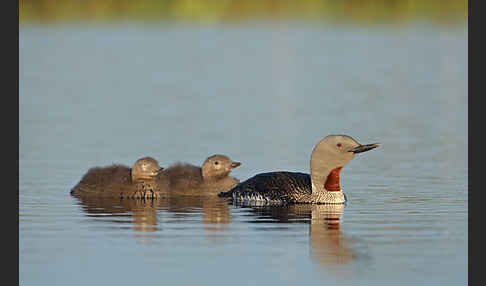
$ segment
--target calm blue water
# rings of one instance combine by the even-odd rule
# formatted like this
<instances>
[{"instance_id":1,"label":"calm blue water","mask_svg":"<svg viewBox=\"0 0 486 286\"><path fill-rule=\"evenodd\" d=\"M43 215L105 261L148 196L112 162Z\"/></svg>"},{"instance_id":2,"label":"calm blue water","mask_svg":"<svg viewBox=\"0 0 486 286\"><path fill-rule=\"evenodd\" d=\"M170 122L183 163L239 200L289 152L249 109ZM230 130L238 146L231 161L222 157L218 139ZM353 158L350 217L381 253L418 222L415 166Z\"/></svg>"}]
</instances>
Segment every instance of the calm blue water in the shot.
<instances>
[{"instance_id":1,"label":"calm blue water","mask_svg":"<svg viewBox=\"0 0 486 286\"><path fill-rule=\"evenodd\" d=\"M206 26L167 24L142 25L124 23L103 25L21 26L19 36L20 53L19 66L19 279L20 285L183 285L314 284L365 285L466 285L468 264L467 133L467 26L437 26L425 23L396 26L359 27L295 23ZM343 210L329 210L321 207L255 208L233 206L220 199L194 199L147 202L79 201L68 193L90 167L119 163L130 165L142 156L154 156L163 167L178 161L201 164L208 156L219 152L244 163L232 173L242 181L260 172L281 170L308 172L311 150L322 137L333 133L348 134L362 143L382 142L382 147L359 155L342 171L341 184L350 202ZM329 224L329 217L341 218L339 227Z\"/></svg>"}]
</instances>

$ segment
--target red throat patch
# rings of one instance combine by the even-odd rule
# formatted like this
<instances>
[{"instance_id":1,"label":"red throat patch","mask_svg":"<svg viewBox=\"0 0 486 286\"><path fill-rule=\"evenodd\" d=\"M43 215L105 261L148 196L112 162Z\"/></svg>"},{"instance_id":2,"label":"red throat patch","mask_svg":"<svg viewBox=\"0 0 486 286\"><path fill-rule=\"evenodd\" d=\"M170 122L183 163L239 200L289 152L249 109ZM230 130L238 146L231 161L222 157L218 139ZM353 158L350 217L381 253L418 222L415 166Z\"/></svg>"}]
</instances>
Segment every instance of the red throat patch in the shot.
<instances>
[{"instance_id":1,"label":"red throat patch","mask_svg":"<svg viewBox=\"0 0 486 286\"><path fill-rule=\"evenodd\" d=\"M333 192L337 191L341 191L340 184L340 172L342 168L343 167L339 167L334 169L333 169L328 176L324 185L324 188L328 191Z\"/></svg>"}]
</instances>

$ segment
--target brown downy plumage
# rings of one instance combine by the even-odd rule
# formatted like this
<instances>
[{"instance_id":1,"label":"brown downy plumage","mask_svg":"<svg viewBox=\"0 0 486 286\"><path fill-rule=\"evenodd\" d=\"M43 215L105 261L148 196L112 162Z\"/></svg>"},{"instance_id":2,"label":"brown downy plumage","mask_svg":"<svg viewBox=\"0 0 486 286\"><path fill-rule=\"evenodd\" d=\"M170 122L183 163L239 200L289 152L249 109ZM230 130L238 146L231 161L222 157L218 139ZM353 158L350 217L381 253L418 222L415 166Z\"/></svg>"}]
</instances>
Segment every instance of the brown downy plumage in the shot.
<instances>
[{"instance_id":1,"label":"brown downy plumage","mask_svg":"<svg viewBox=\"0 0 486 286\"><path fill-rule=\"evenodd\" d=\"M157 185L154 179L163 169L159 167L158 161L150 157L144 157L135 162L133 168L124 165L116 164L104 167L96 167L89 169L87 173L83 176L79 183L70 191L71 195L76 196L110 197L113 198L155 198L164 195L164 189Z\"/></svg>"},{"instance_id":2,"label":"brown downy plumage","mask_svg":"<svg viewBox=\"0 0 486 286\"><path fill-rule=\"evenodd\" d=\"M346 198L340 187L340 170L353 159L356 154L370 150L380 146L380 144L371 144L363 145L359 143L350 136L342 135L329 135L318 142L312 153L310 163L311 174L288 172L283 171L258 174L251 178L239 184L228 192L221 193L217 196L230 198L234 201L245 204L255 205L301 203L334 204L340 204L345 203Z\"/></svg>"},{"instance_id":3,"label":"brown downy plumage","mask_svg":"<svg viewBox=\"0 0 486 286\"><path fill-rule=\"evenodd\" d=\"M225 155L216 154L207 158L201 167L186 163L177 163L164 170L163 174L166 178L168 187L168 193L172 196L190 196L211 195L215 195L221 192L227 191L239 183L239 180L229 175L233 169L241 165L241 162L235 162Z\"/></svg>"}]
</instances>

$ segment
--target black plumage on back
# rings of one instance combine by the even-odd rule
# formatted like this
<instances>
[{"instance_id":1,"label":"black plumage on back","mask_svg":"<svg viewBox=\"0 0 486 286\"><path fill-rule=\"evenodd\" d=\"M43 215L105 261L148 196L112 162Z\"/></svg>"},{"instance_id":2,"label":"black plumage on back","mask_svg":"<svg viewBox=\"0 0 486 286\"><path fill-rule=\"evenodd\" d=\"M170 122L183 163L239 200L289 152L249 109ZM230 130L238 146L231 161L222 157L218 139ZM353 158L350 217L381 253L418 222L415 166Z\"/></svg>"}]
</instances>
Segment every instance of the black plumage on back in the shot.
<instances>
[{"instance_id":1,"label":"black plumage on back","mask_svg":"<svg viewBox=\"0 0 486 286\"><path fill-rule=\"evenodd\" d=\"M311 184L311 178L309 174L294 172L279 171L275 172L261 173L239 184L229 191L218 194L221 197L231 198L236 201L261 201L269 203L280 203L297 202L303 199L310 198L312 189Z\"/></svg>"}]
</instances>

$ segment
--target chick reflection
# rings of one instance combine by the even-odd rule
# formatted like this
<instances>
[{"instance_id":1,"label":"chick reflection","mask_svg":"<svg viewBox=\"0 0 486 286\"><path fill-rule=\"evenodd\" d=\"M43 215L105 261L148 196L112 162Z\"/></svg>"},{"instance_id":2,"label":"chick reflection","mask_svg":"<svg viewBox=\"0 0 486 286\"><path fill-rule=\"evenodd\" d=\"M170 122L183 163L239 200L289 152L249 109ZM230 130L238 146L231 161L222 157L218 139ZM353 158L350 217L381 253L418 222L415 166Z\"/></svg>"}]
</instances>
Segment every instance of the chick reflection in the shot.
<instances>
[{"instance_id":1,"label":"chick reflection","mask_svg":"<svg viewBox=\"0 0 486 286\"><path fill-rule=\"evenodd\" d=\"M159 200L135 200L131 199L127 200L112 198L98 198L79 196L77 198L80 202L85 213L90 217L103 218L98 221L115 223L122 228L124 224L133 224L132 228L136 231L135 237L137 237L140 244L150 244L151 237L151 233L159 230L156 208L156 205ZM123 219L125 218L132 218L131 220Z\"/></svg>"},{"instance_id":2,"label":"chick reflection","mask_svg":"<svg viewBox=\"0 0 486 286\"><path fill-rule=\"evenodd\" d=\"M214 231L219 231L227 229L227 226L231 220L230 210L226 199L213 196L200 196L196 197L172 197L159 203L160 208L167 210L169 212L177 214L178 218L188 217L192 213L202 213L202 222L204 226L204 229Z\"/></svg>"},{"instance_id":3,"label":"chick reflection","mask_svg":"<svg viewBox=\"0 0 486 286\"><path fill-rule=\"evenodd\" d=\"M230 210L227 202L225 199L212 196L203 196L199 197L176 197L142 200L128 200L108 198L77 197L83 207L83 211L87 213L89 217L110 217L101 221L119 223L117 224L133 223L133 229L142 232L151 232L159 230L158 223L157 210L164 210L168 212L177 214L176 219L187 217L191 214L202 214L202 222L204 225L204 229L217 231L226 229L224 226L228 225L231 220ZM132 221L123 220L122 218L131 217Z\"/></svg>"},{"instance_id":4,"label":"chick reflection","mask_svg":"<svg viewBox=\"0 0 486 286\"><path fill-rule=\"evenodd\" d=\"M134 226L134 230L139 231L154 231L158 230L157 223L157 219L156 210L153 204L153 200L149 200L140 204L132 209L132 214Z\"/></svg>"}]
</instances>

